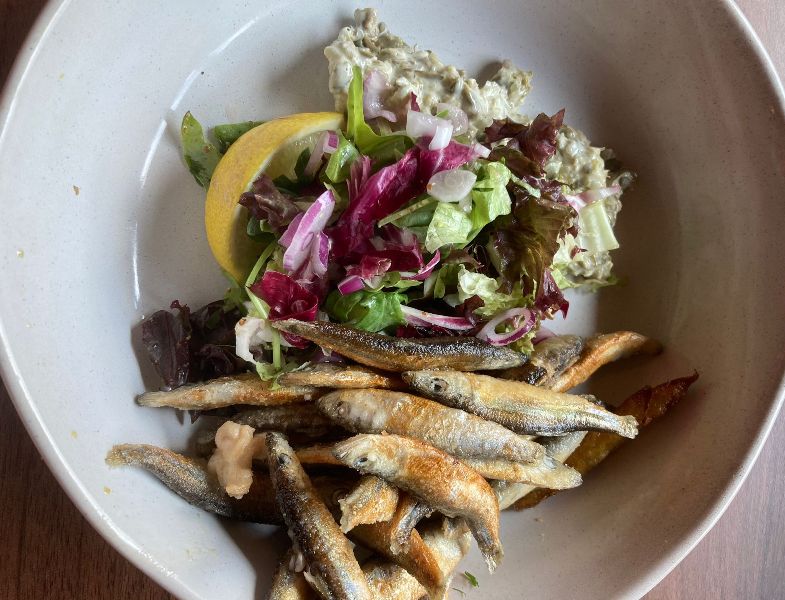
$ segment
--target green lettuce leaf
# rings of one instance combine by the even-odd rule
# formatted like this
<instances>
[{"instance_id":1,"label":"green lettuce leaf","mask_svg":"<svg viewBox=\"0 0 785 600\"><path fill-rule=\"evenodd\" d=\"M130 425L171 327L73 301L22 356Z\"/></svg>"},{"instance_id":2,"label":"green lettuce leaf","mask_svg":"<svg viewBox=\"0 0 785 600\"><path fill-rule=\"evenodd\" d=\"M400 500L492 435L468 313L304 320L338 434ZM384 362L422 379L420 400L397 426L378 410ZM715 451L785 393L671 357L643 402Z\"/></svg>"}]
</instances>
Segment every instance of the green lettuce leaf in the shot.
<instances>
[{"instance_id":1,"label":"green lettuce leaf","mask_svg":"<svg viewBox=\"0 0 785 600\"><path fill-rule=\"evenodd\" d=\"M213 127L212 132L218 143L219 150L222 154L226 152L231 145L241 136L255 127L264 123L264 121L246 121L246 122L227 124L223 124Z\"/></svg>"},{"instance_id":2,"label":"green lettuce leaf","mask_svg":"<svg viewBox=\"0 0 785 600\"><path fill-rule=\"evenodd\" d=\"M510 196L506 188L511 176L510 170L503 164L499 162L488 162L482 166L478 175L478 179L471 192L472 200L472 210L470 215L472 226L467 242L473 240L482 229L501 215L506 215L510 213L512 204Z\"/></svg>"},{"instance_id":3,"label":"green lettuce leaf","mask_svg":"<svg viewBox=\"0 0 785 600\"><path fill-rule=\"evenodd\" d=\"M207 188L213 173L222 155L216 147L205 139L204 131L200 123L189 111L184 115L181 126L181 144L184 159L192 175L200 186Z\"/></svg>"},{"instance_id":4,"label":"green lettuce leaf","mask_svg":"<svg viewBox=\"0 0 785 600\"><path fill-rule=\"evenodd\" d=\"M371 291L363 290L346 295L342 295L336 290L329 295L325 306L330 317L337 321L366 331L377 332L396 325L401 325L406 322L400 307L407 300L406 296L393 292Z\"/></svg>"},{"instance_id":5,"label":"green lettuce leaf","mask_svg":"<svg viewBox=\"0 0 785 600\"><path fill-rule=\"evenodd\" d=\"M438 299L446 296L448 292L457 286L458 282L458 276L463 266L462 264L445 264L437 271L433 286L433 297Z\"/></svg>"},{"instance_id":6,"label":"green lettuce leaf","mask_svg":"<svg viewBox=\"0 0 785 600\"><path fill-rule=\"evenodd\" d=\"M482 317L491 317L502 311L512 308L532 306L533 302L533 295L523 296L520 285L514 286L510 293L499 292L500 283L494 279L483 274L470 271L461 264L457 276L458 300L462 302L475 295L481 298L485 302L483 306L475 310L476 314Z\"/></svg>"},{"instance_id":7,"label":"green lettuce leaf","mask_svg":"<svg viewBox=\"0 0 785 600\"><path fill-rule=\"evenodd\" d=\"M342 132L338 130L339 141L338 148L330 157L325 170L325 175L331 182L336 183L342 182L348 179L351 165L360 155L356 147L349 140L345 138Z\"/></svg>"},{"instance_id":8,"label":"green lettuce leaf","mask_svg":"<svg viewBox=\"0 0 785 600\"><path fill-rule=\"evenodd\" d=\"M598 200L581 209L579 215L579 228L578 243L582 248L591 253L608 251L619 248L619 244L615 237L605 205L604 200Z\"/></svg>"},{"instance_id":9,"label":"green lettuce leaf","mask_svg":"<svg viewBox=\"0 0 785 600\"><path fill-rule=\"evenodd\" d=\"M439 202L435 209L425 237L425 244L427 251L433 253L438 249L449 244L464 245L469 241L469 235L472 230L472 221L469 215L455 204L443 202Z\"/></svg>"},{"instance_id":10,"label":"green lettuce leaf","mask_svg":"<svg viewBox=\"0 0 785 600\"><path fill-rule=\"evenodd\" d=\"M360 67L355 65L353 69L353 77L348 89L347 104L347 135L354 143L361 153L384 163L393 162L415 143L405 134L394 133L387 135L376 134L364 119L363 104L363 75Z\"/></svg>"}]
</instances>

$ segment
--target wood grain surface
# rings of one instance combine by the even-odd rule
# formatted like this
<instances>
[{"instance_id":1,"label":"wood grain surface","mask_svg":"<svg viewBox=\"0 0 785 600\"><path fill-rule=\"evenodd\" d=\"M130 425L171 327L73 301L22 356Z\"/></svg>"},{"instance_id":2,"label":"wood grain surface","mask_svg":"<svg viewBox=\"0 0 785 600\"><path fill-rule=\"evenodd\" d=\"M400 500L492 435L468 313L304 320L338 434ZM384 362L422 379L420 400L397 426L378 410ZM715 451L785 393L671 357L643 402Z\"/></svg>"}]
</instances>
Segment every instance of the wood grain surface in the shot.
<instances>
[{"instance_id":1,"label":"wood grain surface","mask_svg":"<svg viewBox=\"0 0 785 600\"><path fill-rule=\"evenodd\" d=\"M19 420L4 388L0 385L0 563L0 599L64 599L159 600L173 598L121 557L90 527L59 487L43 462ZM651 600L692 599L785 599L785 417L781 415L752 472L734 501L719 522L684 561L646 597ZM4 82L13 61L44 2L40 0L0 0L0 82ZM781 74L785 74L785 8L783 0L739 0L739 4L759 34Z\"/></svg>"}]
</instances>

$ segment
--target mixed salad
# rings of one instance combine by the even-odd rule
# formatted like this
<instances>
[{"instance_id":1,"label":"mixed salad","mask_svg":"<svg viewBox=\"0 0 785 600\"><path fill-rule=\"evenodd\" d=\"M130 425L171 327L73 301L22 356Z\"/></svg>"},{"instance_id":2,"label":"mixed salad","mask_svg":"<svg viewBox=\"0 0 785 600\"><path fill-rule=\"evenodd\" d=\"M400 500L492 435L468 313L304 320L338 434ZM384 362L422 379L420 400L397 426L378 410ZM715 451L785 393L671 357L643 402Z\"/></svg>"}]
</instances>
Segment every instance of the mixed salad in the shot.
<instances>
[{"instance_id":1,"label":"mixed salad","mask_svg":"<svg viewBox=\"0 0 785 600\"><path fill-rule=\"evenodd\" d=\"M357 26L345 28L325 52L330 64L330 86L340 110L345 110L345 127L321 132L293 159L288 174L272 179L263 172L236 201L246 209L247 234L263 248L244 280L234 280L225 298L193 312L179 302L145 320L144 339L167 388L253 369L266 380L307 363L342 360L307 341L271 327L275 320L328 321L398 337L469 336L526 353L549 334L545 322L568 314L569 304L563 293L567 288L595 289L615 282L609 252L619 246L613 231L623 191L633 179L608 150L593 147L583 133L564 124L565 109L527 119L516 111L529 89L531 75L507 63L482 87L459 70L442 64L432 53L413 48L391 34L371 10L357 11ZM214 144L206 140L201 125L189 112L183 120L182 139L185 160L197 182L206 188L219 159L238 138L261 123L254 121L213 127Z\"/></svg>"}]
</instances>

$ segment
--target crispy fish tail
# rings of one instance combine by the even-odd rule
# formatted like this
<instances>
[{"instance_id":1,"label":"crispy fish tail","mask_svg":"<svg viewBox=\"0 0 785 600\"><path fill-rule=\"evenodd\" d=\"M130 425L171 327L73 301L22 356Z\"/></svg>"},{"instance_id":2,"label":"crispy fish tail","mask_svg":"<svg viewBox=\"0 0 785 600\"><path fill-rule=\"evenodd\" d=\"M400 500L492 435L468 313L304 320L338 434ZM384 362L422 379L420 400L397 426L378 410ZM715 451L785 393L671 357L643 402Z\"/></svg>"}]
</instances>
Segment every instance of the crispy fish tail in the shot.
<instances>
[{"instance_id":1,"label":"crispy fish tail","mask_svg":"<svg viewBox=\"0 0 785 600\"><path fill-rule=\"evenodd\" d=\"M341 354L361 364L387 371L397 372L419 368L438 369L454 368L466 371L510 368L524 364L527 360L526 355L502 346L493 346L474 337L414 338L399 338L369 332L338 324L323 321L305 322L291 319L270 323L277 329L303 338Z\"/></svg>"},{"instance_id":2,"label":"crispy fish tail","mask_svg":"<svg viewBox=\"0 0 785 600\"><path fill-rule=\"evenodd\" d=\"M587 434L584 430L579 432L572 432L563 436L540 438L540 441L544 447L548 456L557 461L563 463L578 447ZM505 510L542 484L536 484L499 480L492 480L490 484L499 502L500 510Z\"/></svg>"}]
</instances>

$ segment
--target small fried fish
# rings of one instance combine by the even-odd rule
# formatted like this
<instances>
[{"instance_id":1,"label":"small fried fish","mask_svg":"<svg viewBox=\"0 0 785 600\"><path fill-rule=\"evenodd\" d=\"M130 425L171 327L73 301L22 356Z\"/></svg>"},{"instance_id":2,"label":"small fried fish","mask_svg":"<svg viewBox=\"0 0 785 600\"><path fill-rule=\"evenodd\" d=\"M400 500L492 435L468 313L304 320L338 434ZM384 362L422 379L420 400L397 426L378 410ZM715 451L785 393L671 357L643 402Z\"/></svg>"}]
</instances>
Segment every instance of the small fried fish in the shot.
<instances>
[{"instance_id":1,"label":"small fried fish","mask_svg":"<svg viewBox=\"0 0 785 600\"><path fill-rule=\"evenodd\" d=\"M523 366L505 370L498 373L499 378L512 380L547 387L566 369L576 362L579 358L584 346L584 338L574 335L562 335L548 338L538 343L529 357L529 362Z\"/></svg>"},{"instance_id":2,"label":"small fried fish","mask_svg":"<svg viewBox=\"0 0 785 600\"><path fill-rule=\"evenodd\" d=\"M659 354L662 350L661 344L655 340L634 332L626 331L622 331L609 334L600 334L588 339L578 361L553 380L548 386L555 391L566 391L584 382L601 367L609 363L625 358L640 354L653 355Z\"/></svg>"},{"instance_id":3,"label":"small fried fish","mask_svg":"<svg viewBox=\"0 0 785 600\"><path fill-rule=\"evenodd\" d=\"M406 338L397 338L324 321L305 322L292 319L287 319L270 323L277 329L306 339L349 358L361 364L387 371L399 372L416 369L457 369L465 371L502 369L523 365L527 360L527 356L503 346L495 346L474 337Z\"/></svg>"},{"instance_id":4,"label":"small fried fish","mask_svg":"<svg viewBox=\"0 0 785 600\"><path fill-rule=\"evenodd\" d=\"M331 419L345 428L358 433L390 433L416 438L457 457L504 459L522 462L538 460L545 454L540 445L499 425L464 411L406 393L384 390L339 390L328 394L319 399L317 404L320 410Z\"/></svg>"},{"instance_id":5,"label":"small fried fish","mask_svg":"<svg viewBox=\"0 0 785 600\"><path fill-rule=\"evenodd\" d=\"M399 494L397 489L382 479L373 475L365 475L351 493L339 501L342 516L340 521L341 529L346 533L358 525L375 523L390 520L395 513L398 503Z\"/></svg>"},{"instance_id":6,"label":"small fried fish","mask_svg":"<svg viewBox=\"0 0 785 600\"><path fill-rule=\"evenodd\" d=\"M309 576L320 591L327 593L329 598L337 600L371 600L372 596L349 541L344 535L316 491L283 434L268 431L265 435L268 454L268 463L278 505L293 538L305 558Z\"/></svg>"},{"instance_id":7,"label":"small fried fish","mask_svg":"<svg viewBox=\"0 0 785 600\"><path fill-rule=\"evenodd\" d=\"M473 459L460 459L461 461L487 479L526 483L552 489L567 489L579 486L582 481L581 476L577 471L546 455L535 463L519 463L503 460Z\"/></svg>"},{"instance_id":8,"label":"small fried fish","mask_svg":"<svg viewBox=\"0 0 785 600\"><path fill-rule=\"evenodd\" d=\"M112 466L139 466L153 474L170 489L191 504L209 512L238 520L270 524L283 524L282 517L277 507L271 482L266 475L255 473L249 492L240 499L235 499L226 494L215 476L209 473L204 462L192 459L169 450L146 444L124 444L114 446L106 457L106 462Z\"/></svg>"},{"instance_id":9,"label":"small fried fish","mask_svg":"<svg viewBox=\"0 0 785 600\"><path fill-rule=\"evenodd\" d=\"M312 399L316 390L310 387L301 386L289 387L276 387L269 381L262 380L255 374L244 374L215 379L202 383L182 386L170 391L147 392L137 397L137 403L142 406L153 407L171 407L183 410L207 410L236 405L246 405L269 406L301 402Z\"/></svg>"},{"instance_id":10,"label":"small fried fish","mask_svg":"<svg viewBox=\"0 0 785 600\"><path fill-rule=\"evenodd\" d=\"M560 436L539 439L549 457L562 463L575 451L587 434L584 430L570 433ZM533 485L529 483L523 483L514 481L494 480L490 484L498 499L500 510L505 510L527 494L537 488L539 484Z\"/></svg>"},{"instance_id":11,"label":"small fried fish","mask_svg":"<svg viewBox=\"0 0 785 600\"><path fill-rule=\"evenodd\" d=\"M616 410L618 413L634 416L639 422L641 427L645 427L665 414L669 408L678 403L686 394L689 388L698 378L697 372L690 376L672 380L654 387L647 386L626 399ZM589 432L575 451L566 459L566 463L583 475L595 467L624 442L624 438L611 433L599 432ZM537 489L522 497L513 507L519 510L533 507L543 500L557 492L553 490Z\"/></svg>"},{"instance_id":12,"label":"small fried fish","mask_svg":"<svg viewBox=\"0 0 785 600\"><path fill-rule=\"evenodd\" d=\"M284 556L279 565L274 575L272 585L269 596L269 600L316 600L317 596L308 583L301 569L298 570L290 568L290 565L297 562L294 551L290 549Z\"/></svg>"},{"instance_id":13,"label":"small fried fish","mask_svg":"<svg viewBox=\"0 0 785 600\"><path fill-rule=\"evenodd\" d=\"M370 589L377 600L424 600L428 598L427 590L412 575L399 565L374 558L363 564L362 568Z\"/></svg>"},{"instance_id":14,"label":"small fried fish","mask_svg":"<svg viewBox=\"0 0 785 600\"><path fill-rule=\"evenodd\" d=\"M405 389L405 385L399 378L385 374L369 368L357 365L341 365L325 363L304 366L299 369L282 374L278 379L279 385L290 386L304 386L320 388L353 389L379 388L384 389Z\"/></svg>"},{"instance_id":15,"label":"small fried fish","mask_svg":"<svg viewBox=\"0 0 785 600\"><path fill-rule=\"evenodd\" d=\"M615 415L583 397L556 392L521 382L507 381L488 376L454 371L413 371L403 373L404 380L415 390L450 406L462 409L489 420L495 421L520 434L553 436L580 430L610 431L629 438L634 438L637 433L637 424L634 417Z\"/></svg>"},{"instance_id":16,"label":"small fried fish","mask_svg":"<svg viewBox=\"0 0 785 600\"><path fill-rule=\"evenodd\" d=\"M437 449L416 440L396 435L379 435L361 434L337 444L334 449L335 456L345 464L365 474L374 474L417 496L430 506L448 516L461 516L466 519L485 559L489 570L493 571L504 555L499 536L499 515L497 499L489 485L482 476L456 459Z\"/></svg>"}]
</instances>

